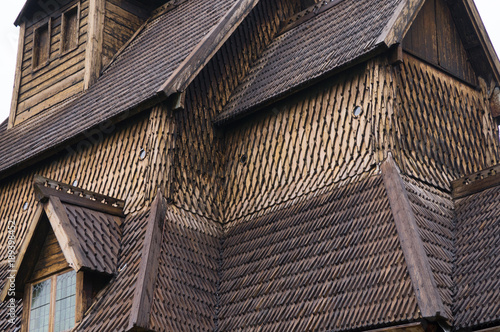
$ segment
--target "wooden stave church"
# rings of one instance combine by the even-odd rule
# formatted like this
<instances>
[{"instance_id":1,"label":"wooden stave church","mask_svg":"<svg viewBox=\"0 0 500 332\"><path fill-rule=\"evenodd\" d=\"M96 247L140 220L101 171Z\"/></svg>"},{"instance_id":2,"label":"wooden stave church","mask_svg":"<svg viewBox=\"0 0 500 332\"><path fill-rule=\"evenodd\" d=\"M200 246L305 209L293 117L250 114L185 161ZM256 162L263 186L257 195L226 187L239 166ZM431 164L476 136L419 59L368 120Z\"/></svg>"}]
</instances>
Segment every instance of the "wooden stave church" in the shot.
<instances>
[{"instance_id":1,"label":"wooden stave church","mask_svg":"<svg viewBox=\"0 0 500 332\"><path fill-rule=\"evenodd\" d=\"M2 331L31 331L34 327L25 303L30 305L31 287L39 281L69 270L76 272L74 331L207 331L496 330L500 321L497 240L500 236L495 210L500 190L498 133L500 64L471 0L338 0L322 2L263 0L173 1L28 1L15 23L22 28L10 119L0 126L0 210L2 242ZM72 14L78 19L77 36L66 43L62 32ZM9 231L15 224L15 257L9 258ZM10 284L15 286L14 322L11 318ZM41 46L44 32L49 37L46 56ZM13 283L8 278L13 270L17 272Z\"/></svg>"}]
</instances>

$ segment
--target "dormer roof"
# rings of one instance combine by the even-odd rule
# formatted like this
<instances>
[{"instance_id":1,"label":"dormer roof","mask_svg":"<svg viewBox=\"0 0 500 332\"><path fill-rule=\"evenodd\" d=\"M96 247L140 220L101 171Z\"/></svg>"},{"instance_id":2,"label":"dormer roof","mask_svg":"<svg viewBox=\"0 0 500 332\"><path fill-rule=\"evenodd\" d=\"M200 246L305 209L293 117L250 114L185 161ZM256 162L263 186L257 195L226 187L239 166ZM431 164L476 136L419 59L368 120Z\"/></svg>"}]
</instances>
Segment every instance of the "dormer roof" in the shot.
<instances>
[{"instance_id":1,"label":"dormer roof","mask_svg":"<svg viewBox=\"0 0 500 332\"><path fill-rule=\"evenodd\" d=\"M67 263L76 271L85 270L105 274L110 276L116 273L121 239L121 225L123 221L123 202L71 186L49 180L39 176L33 181L39 202L37 211L19 251L13 270L19 271L16 277L17 291L22 290L25 282L29 279L35 263L34 258L45 238L49 226L53 230ZM2 300L6 299L8 288L4 287L1 296ZM44 224L44 220L48 220L48 224Z\"/></svg>"}]
</instances>

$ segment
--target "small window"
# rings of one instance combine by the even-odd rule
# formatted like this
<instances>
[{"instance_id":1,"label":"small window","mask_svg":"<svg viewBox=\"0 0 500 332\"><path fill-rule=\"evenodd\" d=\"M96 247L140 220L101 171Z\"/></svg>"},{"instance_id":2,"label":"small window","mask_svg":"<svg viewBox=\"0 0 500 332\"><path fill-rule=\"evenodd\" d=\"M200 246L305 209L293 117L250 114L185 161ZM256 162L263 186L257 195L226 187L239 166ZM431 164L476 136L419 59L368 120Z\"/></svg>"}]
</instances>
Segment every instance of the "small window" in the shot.
<instances>
[{"instance_id":1,"label":"small window","mask_svg":"<svg viewBox=\"0 0 500 332\"><path fill-rule=\"evenodd\" d=\"M58 332L70 330L75 324L76 300L76 271L71 271L66 273L55 275L43 281L31 285L31 293L29 325L29 332L44 332L49 331Z\"/></svg>"},{"instance_id":2,"label":"small window","mask_svg":"<svg viewBox=\"0 0 500 332\"><path fill-rule=\"evenodd\" d=\"M79 33L79 3L77 5L63 13L61 19L61 54L68 52L78 47Z\"/></svg>"},{"instance_id":3,"label":"small window","mask_svg":"<svg viewBox=\"0 0 500 332\"><path fill-rule=\"evenodd\" d=\"M49 61L50 49L51 22L50 20L49 21L39 26L34 29L33 37L32 64L33 70L37 69L46 65Z\"/></svg>"}]
</instances>

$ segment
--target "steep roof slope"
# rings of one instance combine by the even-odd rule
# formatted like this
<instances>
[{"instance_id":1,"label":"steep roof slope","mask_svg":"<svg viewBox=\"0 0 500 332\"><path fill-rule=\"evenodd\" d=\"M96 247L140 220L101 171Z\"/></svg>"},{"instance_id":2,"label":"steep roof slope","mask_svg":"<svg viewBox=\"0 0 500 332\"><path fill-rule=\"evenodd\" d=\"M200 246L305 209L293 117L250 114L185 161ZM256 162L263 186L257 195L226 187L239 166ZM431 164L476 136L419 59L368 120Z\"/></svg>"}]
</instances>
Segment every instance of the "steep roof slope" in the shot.
<instances>
[{"instance_id":1,"label":"steep roof slope","mask_svg":"<svg viewBox=\"0 0 500 332\"><path fill-rule=\"evenodd\" d=\"M116 275L105 289L97 296L97 300L87 312L82 322L76 327L75 331L125 331L128 327L136 285L137 276L142 257L141 256L146 230L146 226L150 211L147 210L127 216L122 226L123 235L120 249L118 265L119 269Z\"/></svg>"},{"instance_id":2,"label":"steep roof slope","mask_svg":"<svg viewBox=\"0 0 500 332\"><path fill-rule=\"evenodd\" d=\"M222 122L234 117L238 117L242 113L270 99L280 97L286 93L358 58L375 50L384 41L379 41L392 17L398 13L402 0L389 0L373 1L369 0L351 1L342 0L319 4L313 11L319 13L314 15L297 26L277 37L254 65L233 94L217 121ZM334 6L322 11L322 7L333 5Z\"/></svg>"},{"instance_id":3,"label":"steep roof slope","mask_svg":"<svg viewBox=\"0 0 500 332\"><path fill-rule=\"evenodd\" d=\"M145 102L157 102L157 91L185 58L227 11L236 0L219 0L212 2L197 0L183 1L172 9L148 22L140 33L88 91L64 105L46 111L8 130L5 123L0 128L0 167L0 172L4 172L18 163L38 156L48 149L66 143L77 135L91 135L87 130L103 123L98 130L103 131L110 123L105 121L120 115L127 117L124 113Z\"/></svg>"},{"instance_id":4,"label":"steep roof slope","mask_svg":"<svg viewBox=\"0 0 500 332\"><path fill-rule=\"evenodd\" d=\"M270 212L240 223L228 230L224 241L220 287L221 301L219 324L221 331L252 331L256 329L263 331L333 331L380 326L419 319L418 306L392 215L390 206L381 176L374 176L365 180L304 201L281 210Z\"/></svg>"},{"instance_id":5,"label":"steep roof slope","mask_svg":"<svg viewBox=\"0 0 500 332\"><path fill-rule=\"evenodd\" d=\"M500 186L494 187L458 200L457 205L457 236L456 245L457 251L455 281L457 287L454 309L456 317L456 327L461 328L473 327L500 321L500 215L498 211L500 199Z\"/></svg>"}]
</instances>

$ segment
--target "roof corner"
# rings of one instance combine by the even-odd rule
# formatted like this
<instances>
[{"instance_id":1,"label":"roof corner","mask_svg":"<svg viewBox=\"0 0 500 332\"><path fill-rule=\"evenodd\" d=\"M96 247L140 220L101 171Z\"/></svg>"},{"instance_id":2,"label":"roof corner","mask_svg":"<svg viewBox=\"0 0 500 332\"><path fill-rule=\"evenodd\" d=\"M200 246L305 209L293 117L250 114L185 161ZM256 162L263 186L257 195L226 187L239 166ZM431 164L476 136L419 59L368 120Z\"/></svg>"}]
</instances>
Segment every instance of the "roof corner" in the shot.
<instances>
[{"instance_id":1,"label":"roof corner","mask_svg":"<svg viewBox=\"0 0 500 332\"><path fill-rule=\"evenodd\" d=\"M447 317L443 301L439 292L437 286L418 228L415 216L411 206L410 201L398 168L390 152L388 157L381 165L381 171L385 188L392 212L400 243L404 256L415 294L422 317L431 321L435 320L449 322L452 317Z\"/></svg>"},{"instance_id":2,"label":"roof corner","mask_svg":"<svg viewBox=\"0 0 500 332\"><path fill-rule=\"evenodd\" d=\"M395 44L402 42L404 36L408 30L424 4L426 0L408 0L406 1L401 1L390 19L377 40L376 44L384 43L388 48Z\"/></svg>"},{"instance_id":3,"label":"roof corner","mask_svg":"<svg viewBox=\"0 0 500 332\"><path fill-rule=\"evenodd\" d=\"M152 204L149 216L146 225L146 231L137 280L133 297L129 323L127 331L149 331L151 307L153 302L159 263L159 257L161 253L162 231L165 215L165 211L164 198L159 190Z\"/></svg>"}]
</instances>

